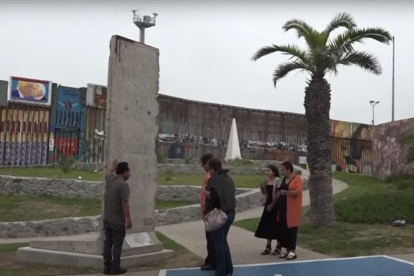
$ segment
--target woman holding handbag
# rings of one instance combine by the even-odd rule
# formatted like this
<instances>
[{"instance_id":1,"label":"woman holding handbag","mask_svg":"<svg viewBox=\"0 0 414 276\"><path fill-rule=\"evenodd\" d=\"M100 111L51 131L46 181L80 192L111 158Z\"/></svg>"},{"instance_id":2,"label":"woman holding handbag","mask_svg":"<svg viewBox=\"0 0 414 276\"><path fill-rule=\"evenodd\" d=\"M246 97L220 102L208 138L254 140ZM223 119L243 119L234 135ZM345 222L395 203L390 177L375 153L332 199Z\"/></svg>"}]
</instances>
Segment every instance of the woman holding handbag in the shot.
<instances>
[{"instance_id":1,"label":"woman holding handbag","mask_svg":"<svg viewBox=\"0 0 414 276\"><path fill-rule=\"evenodd\" d=\"M267 240L266 249L260 254L265 255L273 254L271 255L279 255L281 251L280 243L278 241L274 251L272 253L272 240L278 240L278 225L276 219L277 214L276 201L276 196L282 182L279 176L279 172L275 165L268 165L266 171L266 177L265 181L261 184L260 189L263 195L262 203L264 207L264 210L259 224L255 234L255 237Z\"/></svg>"},{"instance_id":2,"label":"woman holding handbag","mask_svg":"<svg viewBox=\"0 0 414 276\"><path fill-rule=\"evenodd\" d=\"M228 174L228 170L223 170L221 161L217 158L214 158L209 161L209 165L211 176L205 190L207 200L206 204L208 213L205 219L207 231L211 231L215 247L216 265L214 276L227 276L233 274L233 267L230 249L227 240L227 238L230 228L234 221L235 217L236 200L235 185L232 179Z\"/></svg>"}]
</instances>

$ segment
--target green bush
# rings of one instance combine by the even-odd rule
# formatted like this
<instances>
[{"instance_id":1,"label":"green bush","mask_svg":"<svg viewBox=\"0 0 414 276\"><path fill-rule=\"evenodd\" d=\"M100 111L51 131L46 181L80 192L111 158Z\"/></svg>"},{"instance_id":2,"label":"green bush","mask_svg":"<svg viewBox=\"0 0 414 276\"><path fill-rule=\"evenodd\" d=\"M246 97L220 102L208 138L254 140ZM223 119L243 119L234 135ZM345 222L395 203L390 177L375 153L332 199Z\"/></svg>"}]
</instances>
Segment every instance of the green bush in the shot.
<instances>
[{"instance_id":1,"label":"green bush","mask_svg":"<svg viewBox=\"0 0 414 276\"><path fill-rule=\"evenodd\" d=\"M76 159L72 156L65 157L61 156L63 157L59 160L59 164L58 164L61 171L61 175L63 173L68 173L70 169L71 169L73 165L76 161Z\"/></svg>"},{"instance_id":2,"label":"green bush","mask_svg":"<svg viewBox=\"0 0 414 276\"><path fill-rule=\"evenodd\" d=\"M404 190L408 188L410 188L414 189L414 175L406 174L402 174L398 175L394 174L389 176L385 179L385 182L391 185L391 187L395 188L399 190Z\"/></svg>"},{"instance_id":3,"label":"green bush","mask_svg":"<svg viewBox=\"0 0 414 276\"><path fill-rule=\"evenodd\" d=\"M158 163L160 164L165 162L165 158L164 154L158 151L157 152L157 163Z\"/></svg>"},{"instance_id":4,"label":"green bush","mask_svg":"<svg viewBox=\"0 0 414 276\"><path fill-rule=\"evenodd\" d=\"M404 219L410 222L414 222L414 193L412 192L389 190L390 191L385 191L366 194L350 199L344 198L335 202L335 206L336 216L338 221L357 223L376 223L389 224L398 219Z\"/></svg>"},{"instance_id":5,"label":"green bush","mask_svg":"<svg viewBox=\"0 0 414 276\"><path fill-rule=\"evenodd\" d=\"M192 156L188 157L185 157L183 160L184 164L188 165L192 163L194 159L194 157Z\"/></svg>"},{"instance_id":6,"label":"green bush","mask_svg":"<svg viewBox=\"0 0 414 276\"><path fill-rule=\"evenodd\" d=\"M164 174L166 182L167 181L171 181L175 179L175 173L173 169L167 169Z\"/></svg>"}]
</instances>

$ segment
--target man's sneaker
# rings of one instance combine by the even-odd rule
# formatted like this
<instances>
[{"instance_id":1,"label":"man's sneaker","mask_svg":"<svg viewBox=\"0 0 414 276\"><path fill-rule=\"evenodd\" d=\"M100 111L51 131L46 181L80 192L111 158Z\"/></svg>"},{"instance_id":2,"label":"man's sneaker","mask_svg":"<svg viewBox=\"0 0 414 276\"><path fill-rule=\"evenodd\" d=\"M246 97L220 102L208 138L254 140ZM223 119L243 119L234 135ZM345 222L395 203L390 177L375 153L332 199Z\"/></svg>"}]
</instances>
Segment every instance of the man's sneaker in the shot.
<instances>
[{"instance_id":1,"label":"man's sneaker","mask_svg":"<svg viewBox=\"0 0 414 276\"><path fill-rule=\"evenodd\" d=\"M125 269L120 267L118 268L112 268L110 272L110 275L119 275L127 273L127 269Z\"/></svg>"},{"instance_id":2,"label":"man's sneaker","mask_svg":"<svg viewBox=\"0 0 414 276\"><path fill-rule=\"evenodd\" d=\"M110 269L111 271L110 267L105 267L103 271L103 274L106 275L110 275Z\"/></svg>"}]
</instances>

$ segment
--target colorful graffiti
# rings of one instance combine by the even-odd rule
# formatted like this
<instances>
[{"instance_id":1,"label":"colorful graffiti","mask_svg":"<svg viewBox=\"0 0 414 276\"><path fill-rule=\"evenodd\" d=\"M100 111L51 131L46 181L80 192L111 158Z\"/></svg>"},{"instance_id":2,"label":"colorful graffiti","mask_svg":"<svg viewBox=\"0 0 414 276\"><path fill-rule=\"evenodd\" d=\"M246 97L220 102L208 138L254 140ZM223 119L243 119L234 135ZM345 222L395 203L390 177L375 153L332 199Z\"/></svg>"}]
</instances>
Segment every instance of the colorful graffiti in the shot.
<instances>
[{"instance_id":1,"label":"colorful graffiti","mask_svg":"<svg viewBox=\"0 0 414 276\"><path fill-rule=\"evenodd\" d=\"M60 86L58 87L52 111L50 128L49 149L49 162L52 163L57 161L62 157L67 158L65 157L73 156L77 158L82 158L79 154L83 155L79 151L79 142L80 138L83 112L84 107L81 100L82 96L78 89Z\"/></svg>"},{"instance_id":2,"label":"colorful graffiti","mask_svg":"<svg viewBox=\"0 0 414 276\"><path fill-rule=\"evenodd\" d=\"M0 166L13 166L52 163L58 162L62 157L73 156L77 159L87 162L103 162L103 157L107 92L107 87L88 83L87 88L74 88L59 86L42 81L17 78L12 80L10 89L5 90L7 82L0 83L1 91L9 91L9 97L21 97L15 101L6 102L6 106L2 107L0 98ZM365 167L372 163L372 154L371 150L373 129L368 125L331 120L332 154L332 162L339 168L352 172L363 172ZM184 155L193 157L198 156L204 152L210 151L217 156L224 156L227 144L226 140L209 137L203 137L190 132L180 134L159 134L159 148L168 156L172 158L180 158ZM241 139L240 144L243 157L254 159L264 159L289 160L298 165L306 165L307 146L302 142L294 143L279 141L267 142ZM50 101L50 107L37 105L43 101L44 104ZM287 141L295 141L294 138Z\"/></svg>"}]
</instances>

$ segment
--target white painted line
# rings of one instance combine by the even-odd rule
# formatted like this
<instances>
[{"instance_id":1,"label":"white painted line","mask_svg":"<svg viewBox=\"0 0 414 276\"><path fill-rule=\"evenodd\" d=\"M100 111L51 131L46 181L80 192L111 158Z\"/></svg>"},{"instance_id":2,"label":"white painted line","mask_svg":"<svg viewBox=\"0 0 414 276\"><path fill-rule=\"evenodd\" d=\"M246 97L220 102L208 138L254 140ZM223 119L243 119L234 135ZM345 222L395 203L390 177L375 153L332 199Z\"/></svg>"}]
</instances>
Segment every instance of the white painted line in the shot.
<instances>
[{"instance_id":1,"label":"white painted line","mask_svg":"<svg viewBox=\"0 0 414 276\"><path fill-rule=\"evenodd\" d=\"M288 264L309 263L321 262L334 261L339 261L350 260L365 259L382 258L386 258L395 259L391 257L380 255L376 255L372 256L361 256L357 257L337 258L331 258L314 260L292 261L288 261L272 263L254 264L240 265L236 265L233 267L261 267L265 266L282 265ZM166 272L168 271L187 270L200 270L199 266L198 268L180 268L164 270L161 270L159 276L166 276ZM414 265L413 263L409 263L409 264ZM406 261L400 260L398 260L404 262Z\"/></svg>"},{"instance_id":2,"label":"white painted line","mask_svg":"<svg viewBox=\"0 0 414 276\"><path fill-rule=\"evenodd\" d=\"M167 274L167 270L162 269L164 270L160 270L158 276L166 276Z\"/></svg>"},{"instance_id":3,"label":"white painted line","mask_svg":"<svg viewBox=\"0 0 414 276\"><path fill-rule=\"evenodd\" d=\"M396 261L407 264L414 266L414 263L400 259L393 257L389 256L385 256L386 255L382 256L382 257Z\"/></svg>"}]
</instances>

